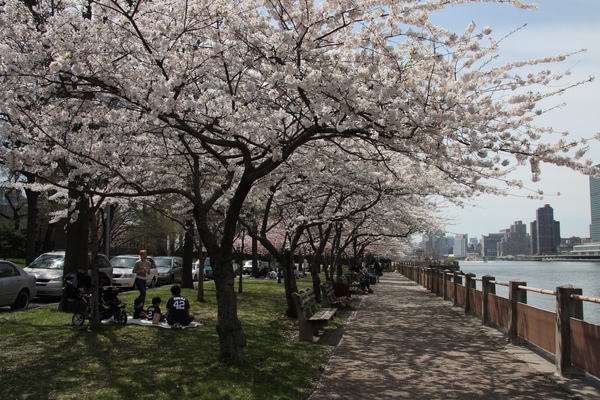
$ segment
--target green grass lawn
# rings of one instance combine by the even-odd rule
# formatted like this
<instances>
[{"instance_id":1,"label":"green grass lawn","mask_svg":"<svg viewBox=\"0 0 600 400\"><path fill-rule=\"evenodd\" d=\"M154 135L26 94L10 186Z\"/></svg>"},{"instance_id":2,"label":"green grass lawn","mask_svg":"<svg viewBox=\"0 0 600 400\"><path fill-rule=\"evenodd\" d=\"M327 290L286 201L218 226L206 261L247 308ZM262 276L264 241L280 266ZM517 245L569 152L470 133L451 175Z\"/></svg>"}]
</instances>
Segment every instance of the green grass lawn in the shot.
<instances>
[{"instance_id":1,"label":"green grass lawn","mask_svg":"<svg viewBox=\"0 0 600 400\"><path fill-rule=\"evenodd\" d=\"M99 332L88 331L88 320L83 327L74 327L71 323L72 314L57 312L54 307L41 308L19 312L0 312L0 399L8 399L225 399L302 399L308 396L318 381L332 350L331 346L297 341L297 320L284 317L285 308L284 287L275 281L247 280L239 297L239 314L248 343L245 351L247 362L242 366L229 367L217 362L219 343L216 328L216 304L214 282L205 282L205 303L191 301L192 311L197 320L205 321L203 327L179 330L105 323ZM169 287L148 290L147 299L157 296L163 298L163 309L170 295ZM126 304L130 316L137 290L120 294L119 298ZM197 293L190 289L183 289L183 295L194 300ZM336 324L343 324L345 320L336 318Z\"/></svg>"}]
</instances>

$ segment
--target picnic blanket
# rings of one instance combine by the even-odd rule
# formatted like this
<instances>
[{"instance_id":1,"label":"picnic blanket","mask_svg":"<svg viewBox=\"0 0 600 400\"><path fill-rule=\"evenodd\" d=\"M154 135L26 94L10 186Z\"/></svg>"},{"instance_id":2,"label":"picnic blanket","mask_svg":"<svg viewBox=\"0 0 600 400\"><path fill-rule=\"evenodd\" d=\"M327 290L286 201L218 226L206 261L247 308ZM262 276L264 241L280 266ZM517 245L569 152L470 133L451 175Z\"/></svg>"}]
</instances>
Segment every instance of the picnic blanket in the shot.
<instances>
[{"instance_id":1,"label":"picnic blanket","mask_svg":"<svg viewBox=\"0 0 600 400\"><path fill-rule=\"evenodd\" d=\"M165 322L160 322L156 324L153 324L152 321L145 319L138 319L130 318L127 320L127 324L139 325L149 327L155 327L171 329L171 325ZM192 321L189 325L181 327L184 329L200 327L204 324Z\"/></svg>"}]
</instances>

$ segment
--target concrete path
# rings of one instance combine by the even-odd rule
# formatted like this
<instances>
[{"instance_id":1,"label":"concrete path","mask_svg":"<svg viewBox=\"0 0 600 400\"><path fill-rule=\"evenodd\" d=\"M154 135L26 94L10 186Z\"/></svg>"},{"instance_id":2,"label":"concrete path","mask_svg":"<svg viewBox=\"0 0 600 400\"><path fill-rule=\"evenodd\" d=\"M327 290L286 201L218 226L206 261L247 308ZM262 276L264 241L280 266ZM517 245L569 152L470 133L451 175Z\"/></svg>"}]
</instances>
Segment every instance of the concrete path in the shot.
<instances>
[{"instance_id":1,"label":"concrete path","mask_svg":"<svg viewBox=\"0 0 600 400\"><path fill-rule=\"evenodd\" d=\"M532 352L520 347L507 345L506 337L494 328L483 327L475 317L465 316L461 308L453 307L451 301L445 301L397 273L386 273L378 284L373 286L375 293L364 297L353 320L349 323L342 340L336 349L315 391L308 400L353 399L503 399L600 399L600 392L575 380L571 382L552 374L552 366Z\"/></svg>"}]
</instances>

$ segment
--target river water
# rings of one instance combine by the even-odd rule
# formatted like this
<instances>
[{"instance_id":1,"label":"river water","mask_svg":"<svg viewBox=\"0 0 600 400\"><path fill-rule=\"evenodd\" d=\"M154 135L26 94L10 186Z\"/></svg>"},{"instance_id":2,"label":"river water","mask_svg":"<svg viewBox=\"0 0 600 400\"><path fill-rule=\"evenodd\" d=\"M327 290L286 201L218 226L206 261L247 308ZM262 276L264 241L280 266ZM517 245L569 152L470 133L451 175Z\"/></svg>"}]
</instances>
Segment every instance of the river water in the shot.
<instances>
[{"instance_id":1,"label":"river water","mask_svg":"<svg viewBox=\"0 0 600 400\"><path fill-rule=\"evenodd\" d=\"M478 279L486 275L495 276L495 281L507 283L511 280L521 280L526 282L526 286L555 291L556 287L569 284L582 289L583 295L600 299L600 262L578 261L494 261L482 262L468 261L459 261L461 271L465 273L474 273ZM555 296L528 291L527 296L527 304L550 311L556 311L556 301ZM600 325L600 303L584 302L584 321ZM508 299L508 287L496 285L496 294ZM481 282L477 281L477 289L481 290Z\"/></svg>"}]
</instances>

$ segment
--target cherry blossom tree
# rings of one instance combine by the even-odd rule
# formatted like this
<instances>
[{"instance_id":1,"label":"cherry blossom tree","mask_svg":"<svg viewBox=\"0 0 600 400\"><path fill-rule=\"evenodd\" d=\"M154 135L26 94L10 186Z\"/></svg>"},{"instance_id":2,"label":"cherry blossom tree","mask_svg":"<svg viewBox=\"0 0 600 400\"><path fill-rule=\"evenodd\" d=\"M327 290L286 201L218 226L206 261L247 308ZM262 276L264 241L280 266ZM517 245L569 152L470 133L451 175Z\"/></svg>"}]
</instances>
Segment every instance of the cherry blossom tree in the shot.
<instances>
[{"instance_id":1,"label":"cherry blossom tree","mask_svg":"<svg viewBox=\"0 0 600 400\"><path fill-rule=\"evenodd\" d=\"M534 126L538 101L556 93L541 90L564 76L548 72L544 65L565 59L565 55L501 65L490 62L499 49L488 28L478 30L474 23L458 34L432 24L428 18L435 9L476 0L389 1L379 0L270 1L258 0L193 0L189 1L107 0L20 1L5 0L0 7L0 76L4 90L0 94L6 166L16 171L25 170L66 190L77 190L92 196L117 197L175 194L184 198L195 219L200 238L215 262L214 276L218 295L218 325L221 361L232 364L243 362L246 340L238 316L231 257L240 211L254 185L276 171L302 147L312 143L330 143L351 152L392 152L423 167L425 174L436 170L450 181L463 188L465 195L498 190L487 183L489 179L502 179L514 164L530 163L534 179L539 175L539 163L546 162L590 172L591 162L582 160L586 145L562 137L554 139L551 130ZM68 175L61 177L48 175L61 159L69 161ZM522 1L489 0L524 8L530 7ZM522 77L518 72L526 66L528 74Z\"/></svg>"}]
</instances>

